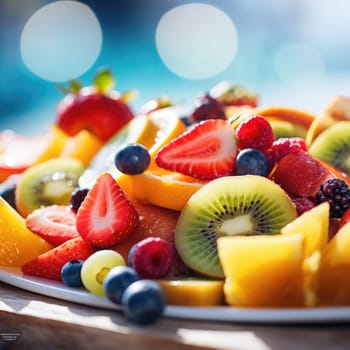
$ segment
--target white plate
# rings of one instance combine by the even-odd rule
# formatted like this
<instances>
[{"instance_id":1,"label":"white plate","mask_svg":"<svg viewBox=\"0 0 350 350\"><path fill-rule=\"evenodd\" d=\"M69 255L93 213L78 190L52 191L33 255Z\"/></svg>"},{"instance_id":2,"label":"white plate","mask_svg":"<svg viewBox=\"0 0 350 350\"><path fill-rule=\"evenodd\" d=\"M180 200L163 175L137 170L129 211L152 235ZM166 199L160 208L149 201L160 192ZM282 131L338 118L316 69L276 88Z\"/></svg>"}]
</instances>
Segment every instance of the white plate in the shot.
<instances>
[{"instance_id":1,"label":"white plate","mask_svg":"<svg viewBox=\"0 0 350 350\"><path fill-rule=\"evenodd\" d=\"M350 307L337 307L286 309L256 309L228 307L224 306L220 307L191 307L167 306L165 312L165 317L172 317L196 320L215 321L255 323L276 323L280 324L307 323L327 323L350 322ZM0 267L0 281L24 290L66 301L72 302L89 306L112 310L120 310L119 306L109 301L107 298L95 296L81 289L75 289L66 287L62 283L28 276L23 276L19 268L8 268Z\"/></svg>"}]
</instances>

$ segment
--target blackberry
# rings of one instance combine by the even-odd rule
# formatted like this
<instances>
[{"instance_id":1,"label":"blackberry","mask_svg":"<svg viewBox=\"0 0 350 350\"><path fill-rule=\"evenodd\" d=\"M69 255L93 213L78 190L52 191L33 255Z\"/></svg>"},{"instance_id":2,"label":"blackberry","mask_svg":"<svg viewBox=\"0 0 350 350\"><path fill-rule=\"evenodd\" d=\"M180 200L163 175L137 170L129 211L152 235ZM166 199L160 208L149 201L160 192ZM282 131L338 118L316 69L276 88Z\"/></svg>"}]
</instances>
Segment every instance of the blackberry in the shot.
<instances>
[{"instance_id":1,"label":"blackberry","mask_svg":"<svg viewBox=\"0 0 350 350\"><path fill-rule=\"evenodd\" d=\"M319 190L316 195L316 201L318 204L323 202L328 201L330 205L330 216L334 218L341 218L346 210L350 207L350 190L346 182L338 178L332 178L325 181L321 186Z\"/></svg>"},{"instance_id":2,"label":"blackberry","mask_svg":"<svg viewBox=\"0 0 350 350\"><path fill-rule=\"evenodd\" d=\"M85 189L77 188L72 192L69 204L70 209L74 212L77 213L78 210L81 204L85 198L89 190L90 189L84 188Z\"/></svg>"}]
</instances>

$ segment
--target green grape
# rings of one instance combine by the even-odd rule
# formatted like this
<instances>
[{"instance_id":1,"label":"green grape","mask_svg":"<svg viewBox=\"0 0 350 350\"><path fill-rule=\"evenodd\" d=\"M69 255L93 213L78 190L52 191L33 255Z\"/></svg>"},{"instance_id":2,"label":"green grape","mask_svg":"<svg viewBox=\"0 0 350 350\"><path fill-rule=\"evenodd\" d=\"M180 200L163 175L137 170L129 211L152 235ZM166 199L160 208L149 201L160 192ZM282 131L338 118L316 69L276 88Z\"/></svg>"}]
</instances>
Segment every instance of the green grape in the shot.
<instances>
[{"instance_id":1,"label":"green grape","mask_svg":"<svg viewBox=\"0 0 350 350\"><path fill-rule=\"evenodd\" d=\"M126 263L123 257L117 252L113 250L101 250L96 252L84 261L81 271L81 279L84 286L88 291L95 295L100 296L105 296L103 285L104 278L110 270L112 268L116 266L125 266Z\"/></svg>"}]
</instances>

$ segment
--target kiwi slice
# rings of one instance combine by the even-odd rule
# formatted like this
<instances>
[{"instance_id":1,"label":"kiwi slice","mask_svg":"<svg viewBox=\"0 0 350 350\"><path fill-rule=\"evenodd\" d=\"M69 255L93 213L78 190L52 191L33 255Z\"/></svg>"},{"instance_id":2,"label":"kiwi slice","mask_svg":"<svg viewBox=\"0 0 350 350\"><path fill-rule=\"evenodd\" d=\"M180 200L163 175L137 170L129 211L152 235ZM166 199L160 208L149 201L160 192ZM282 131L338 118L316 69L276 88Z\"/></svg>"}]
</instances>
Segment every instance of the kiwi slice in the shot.
<instances>
[{"instance_id":1,"label":"kiwi slice","mask_svg":"<svg viewBox=\"0 0 350 350\"><path fill-rule=\"evenodd\" d=\"M78 186L78 180L85 168L83 163L77 159L69 158L55 158L33 166L22 173L16 188L15 197L16 207L20 214L25 217L34 210L42 206L46 206L54 204L61 205L65 205L69 204L72 191Z\"/></svg>"},{"instance_id":2,"label":"kiwi slice","mask_svg":"<svg viewBox=\"0 0 350 350\"><path fill-rule=\"evenodd\" d=\"M206 184L191 196L181 213L175 231L175 246L180 256L188 267L201 274L217 278L223 278L224 274L217 253L217 238L224 236L249 235L271 235L280 233L280 229L297 217L295 206L285 192L274 182L264 177L255 175L245 175L243 176L229 176L216 179Z\"/></svg>"},{"instance_id":3,"label":"kiwi slice","mask_svg":"<svg viewBox=\"0 0 350 350\"><path fill-rule=\"evenodd\" d=\"M314 157L320 160L328 163L348 174L350 174L350 121L342 121L334 124L320 133L309 147L308 152Z\"/></svg>"}]
</instances>

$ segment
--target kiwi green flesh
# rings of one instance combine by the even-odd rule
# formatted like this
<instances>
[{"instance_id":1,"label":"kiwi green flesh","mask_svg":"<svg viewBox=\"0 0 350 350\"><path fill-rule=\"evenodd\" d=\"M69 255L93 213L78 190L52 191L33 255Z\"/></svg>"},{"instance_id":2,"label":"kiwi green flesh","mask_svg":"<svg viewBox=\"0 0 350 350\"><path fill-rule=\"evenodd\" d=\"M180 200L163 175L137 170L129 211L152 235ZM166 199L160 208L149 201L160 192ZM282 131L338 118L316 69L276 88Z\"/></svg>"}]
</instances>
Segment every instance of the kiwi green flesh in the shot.
<instances>
[{"instance_id":1,"label":"kiwi green flesh","mask_svg":"<svg viewBox=\"0 0 350 350\"><path fill-rule=\"evenodd\" d=\"M55 204L60 205L67 205L70 200L71 194L78 185L78 180L85 168L81 162L75 159L63 158L50 160L32 167L23 173L16 190L17 191L16 196L29 213L30 212L39 207Z\"/></svg>"},{"instance_id":2,"label":"kiwi green flesh","mask_svg":"<svg viewBox=\"0 0 350 350\"><path fill-rule=\"evenodd\" d=\"M301 126L298 126L290 122L286 121L275 120L271 120L270 123L274 133L274 138L276 139L284 137L298 137L305 138L307 133L307 129Z\"/></svg>"},{"instance_id":3,"label":"kiwi green flesh","mask_svg":"<svg viewBox=\"0 0 350 350\"><path fill-rule=\"evenodd\" d=\"M314 141L310 146L308 152L314 157L330 164L346 173L350 175L350 121L345 121L343 122L339 122L328 128L320 134L317 137Z\"/></svg>"},{"instance_id":4,"label":"kiwi green flesh","mask_svg":"<svg viewBox=\"0 0 350 350\"><path fill-rule=\"evenodd\" d=\"M279 234L281 228L297 217L294 205L284 191L276 184L264 177L252 175L244 176L233 176L223 177L212 181L205 185L191 197L181 213L175 232L175 243L178 253L188 267L201 274L217 278L224 278L223 271L217 253L217 239L222 236Z\"/></svg>"}]
</instances>

